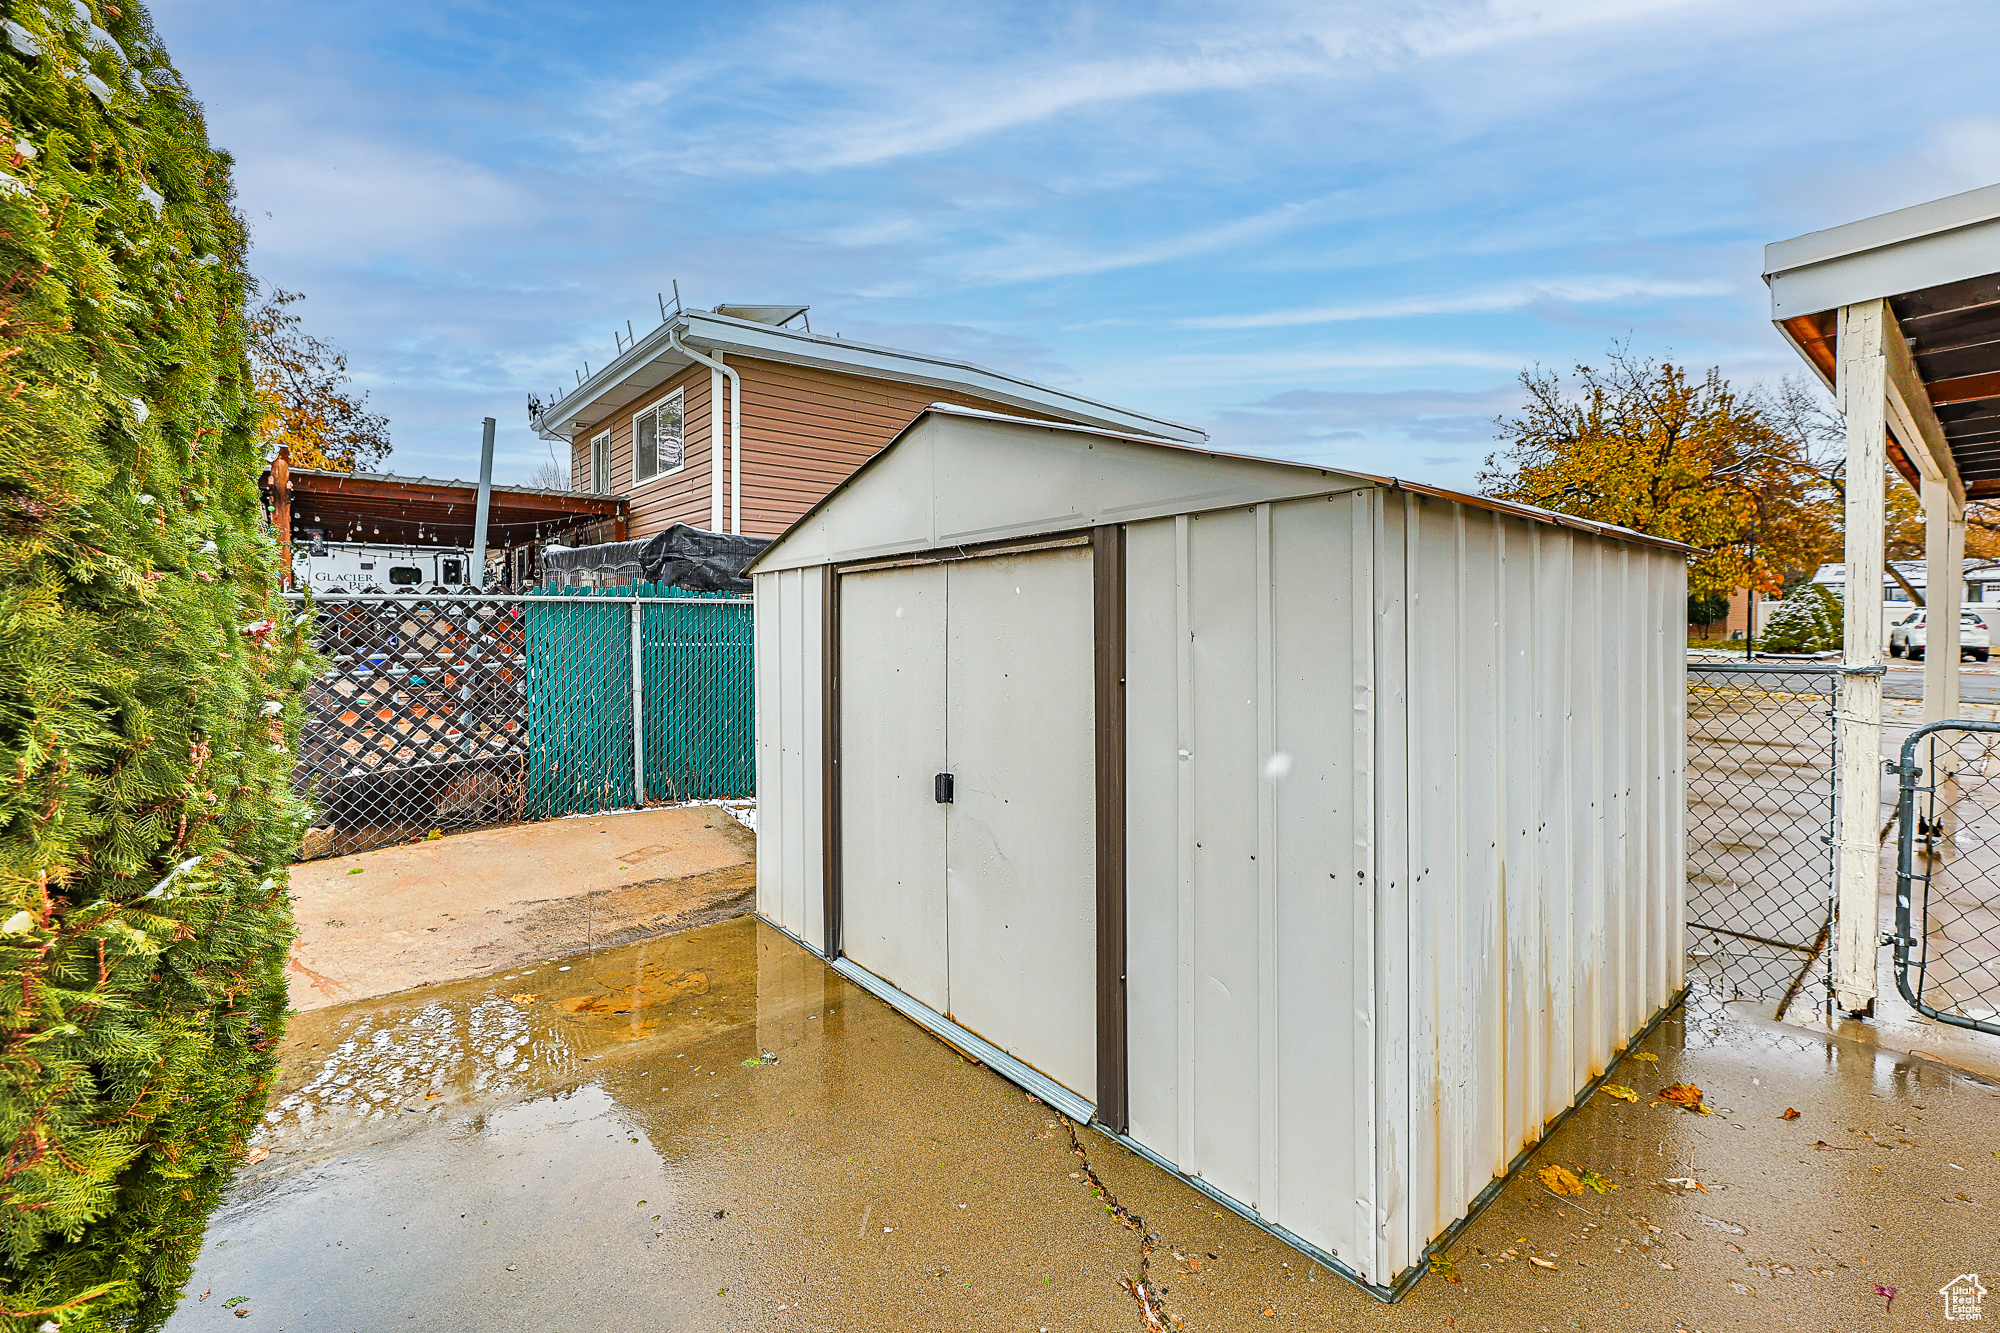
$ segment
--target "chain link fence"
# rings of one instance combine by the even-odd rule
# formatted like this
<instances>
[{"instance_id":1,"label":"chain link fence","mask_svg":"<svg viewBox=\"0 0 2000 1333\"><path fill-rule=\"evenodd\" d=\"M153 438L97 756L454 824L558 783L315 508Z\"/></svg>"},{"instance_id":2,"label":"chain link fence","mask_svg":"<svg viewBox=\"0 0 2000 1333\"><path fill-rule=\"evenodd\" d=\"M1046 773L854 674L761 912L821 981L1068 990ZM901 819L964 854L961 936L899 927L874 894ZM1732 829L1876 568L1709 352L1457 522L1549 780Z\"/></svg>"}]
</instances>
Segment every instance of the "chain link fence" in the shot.
<instances>
[{"instance_id":1,"label":"chain link fence","mask_svg":"<svg viewBox=\"0 0 2000 1333\"><path fill-rule=\"evenodd\" d=\"M1905 741L1900 760L1897 908L1894 960L1899 991L1919 1012L1937 1021L2000 1035L2000 723L1952 720L1921 727Z\"/></svg>"},{"instance_id":2,"label":"chain link fence","mask_svg":"<svg viewBox=\"0 0 2000 1333\"><path fill-rule=\"evenodd\" d=\"M345 595L313 603L315 641L327 668L310 686L294 786L317 814L301 856L338 855L453 830L691 799L741 799L755 794L751 617L749 600L645 587L520 597Z\"/></svg>"},{"instance_id":3,"label":"chain link fence","mask_svg":"<svg viewBox=\"0 0 2000 1333\"><path fill-rule=\"evenodd\" d=\"M1780 1019L1802 995L1817 1003L1830 993L1837 760L1835 714L1840 680L1838 668L1813 664L1689 664L1687 675L1687 925L1691 988L1710 1001L1763 999Z\"/></svg>"}]
</instances>

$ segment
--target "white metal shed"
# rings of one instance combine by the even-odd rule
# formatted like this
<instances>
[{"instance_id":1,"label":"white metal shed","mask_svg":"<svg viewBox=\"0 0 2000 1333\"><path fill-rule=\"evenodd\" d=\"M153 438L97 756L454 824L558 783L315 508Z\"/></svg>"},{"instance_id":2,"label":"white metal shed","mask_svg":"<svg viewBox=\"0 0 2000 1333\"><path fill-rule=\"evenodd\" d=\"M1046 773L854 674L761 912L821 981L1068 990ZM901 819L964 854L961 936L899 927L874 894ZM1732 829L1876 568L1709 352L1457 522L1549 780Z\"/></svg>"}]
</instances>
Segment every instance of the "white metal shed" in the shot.
<instances>
[{"instance_id":1,"label":"white metal shed","mask_svg":"<svg viewBox=\"0 0 2000 1333\"><path fill-rule=\"evenodd\" d=\"M1074 1117L1088 1121L1315 1258L1390 1300L1683 987L1684 547L1589 522L1405 483L935 405L755 561L759 821L758 912L873 993Z\"/></svg>"}]
</instances>

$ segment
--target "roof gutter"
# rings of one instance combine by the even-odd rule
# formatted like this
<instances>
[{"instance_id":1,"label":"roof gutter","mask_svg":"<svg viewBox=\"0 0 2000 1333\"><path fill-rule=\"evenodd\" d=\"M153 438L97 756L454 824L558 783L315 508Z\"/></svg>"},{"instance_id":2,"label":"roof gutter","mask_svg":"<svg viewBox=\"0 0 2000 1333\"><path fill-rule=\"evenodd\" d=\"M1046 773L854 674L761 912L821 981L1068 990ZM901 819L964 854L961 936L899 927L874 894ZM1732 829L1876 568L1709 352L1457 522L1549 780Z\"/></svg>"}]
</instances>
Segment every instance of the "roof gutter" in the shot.
<instances>
[{"instance_id":1,"label":"roof gutter","mask_svg":"<svg viewBox=\"0 0 2000 1333\"><path fill-rule=\"evenodd\" d=\"M740 374L720 361L701 354L681 341L679 325L669 327L669 345L676 351L711 370L711 403L710 426L712 468L711 503L712 531L723 532L723 465L720 378L727 377L729 384L730 481L729 512L733 533L742 534L740 403Z\"/></svg>"}]
</instances>

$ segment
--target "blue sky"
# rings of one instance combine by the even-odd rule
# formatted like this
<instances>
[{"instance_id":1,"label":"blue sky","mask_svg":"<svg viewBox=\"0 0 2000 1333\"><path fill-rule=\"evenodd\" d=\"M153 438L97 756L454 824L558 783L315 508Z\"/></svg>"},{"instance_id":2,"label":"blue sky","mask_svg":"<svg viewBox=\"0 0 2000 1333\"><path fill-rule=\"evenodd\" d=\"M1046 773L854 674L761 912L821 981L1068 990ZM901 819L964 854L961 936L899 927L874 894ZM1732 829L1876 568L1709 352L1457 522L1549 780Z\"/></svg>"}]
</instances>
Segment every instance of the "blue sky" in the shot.
<instances>
[{"instance_id":1,"label":"blue sky","mask_svg":"<svg viewBox=\"0 0 2000 1333\"><path fill-rule=\"evenodd\" d=\"M1990 76L2000 37L1988 5L1641 1L1082 5L419 3L161 0L152 9L162 37L207 107L213 140L232 151L260 278L305 293L309 326L349 349L358 381L391 418L396 472L471 476L482 415L500 419L501 480L523 478L548 452L527 428L524 400L612 357L612 329L657 323L656 294L677 279L686 302L810 302L816 331L954 355L1207 429L1218 446L1470 488L1522 366L1591 360L1614 338L1754 382L1798 367L1767 322L1762 243L2000 180L2000 106Z\"/></svg>"}]
</instances>

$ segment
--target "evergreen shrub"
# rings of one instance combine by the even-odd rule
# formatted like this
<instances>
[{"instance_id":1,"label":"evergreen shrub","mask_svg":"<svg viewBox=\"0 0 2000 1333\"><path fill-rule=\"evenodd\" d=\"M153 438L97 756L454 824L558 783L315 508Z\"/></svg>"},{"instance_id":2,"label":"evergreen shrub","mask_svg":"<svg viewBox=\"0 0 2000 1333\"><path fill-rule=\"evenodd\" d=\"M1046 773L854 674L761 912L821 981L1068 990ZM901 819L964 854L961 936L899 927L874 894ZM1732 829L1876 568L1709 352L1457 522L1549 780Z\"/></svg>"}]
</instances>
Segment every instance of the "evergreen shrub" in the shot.
<instances>
[{"instance_id":1,"label":"evergreen shrub","mask_svg":"<svg viewBox=\"0 0 2000 1333\"><path fill-rule=\"evenodd\" d=\"M209 145L201 111L134 3L8 0L0 40L0 808L0 1330L117 1330L158 1324L188 1276L204 1223L262 1110L285 1010L284 964L292 926L285 870L304 822L287 786L307 650L276 592L276 547L260 513L258 413L244 347L245 231L234 209L229 158Z\"/></svg>"},{"instance_id":2,"label":"evergreen shrub","mask_svg":"<svg viewBox=\"0 0 2000 1333\"><path fill-rule=\"evenodd\" d=\"M1759 645L1766 650L1782 652L1818 652L1841 647L1844 639L1842 604L1826 587L1814 583L1803 583L1798 586L1773 610L1758 636Z\"/></svg>"}]
</instances>

